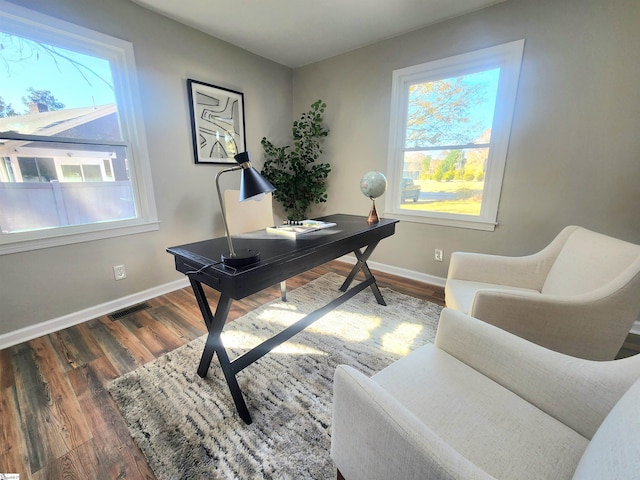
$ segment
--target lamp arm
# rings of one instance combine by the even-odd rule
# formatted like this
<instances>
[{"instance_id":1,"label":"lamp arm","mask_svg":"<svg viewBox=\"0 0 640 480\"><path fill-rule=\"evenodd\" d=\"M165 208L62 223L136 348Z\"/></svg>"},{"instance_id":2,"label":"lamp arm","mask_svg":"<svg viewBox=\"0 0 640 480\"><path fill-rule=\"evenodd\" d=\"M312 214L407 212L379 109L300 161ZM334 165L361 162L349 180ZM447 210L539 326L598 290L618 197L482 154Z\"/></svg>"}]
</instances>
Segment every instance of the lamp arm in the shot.
<instances>
[{"instance_id":1,"label":"lamp arm","mask_svg":"<svg viewBox=\"0 0 640 480\"><path fill-rule=\"evenodd\" d=\"M241 170L243 167L239 165L230 168L219 171L215 178L217 192L221 208L226 237L228 242L230 256L235 257L236 255L229 232L226 216L225 210L225 206L221 192L219 184L219 179L222 174L233 171Z\"/></svg>"}]
</instances>

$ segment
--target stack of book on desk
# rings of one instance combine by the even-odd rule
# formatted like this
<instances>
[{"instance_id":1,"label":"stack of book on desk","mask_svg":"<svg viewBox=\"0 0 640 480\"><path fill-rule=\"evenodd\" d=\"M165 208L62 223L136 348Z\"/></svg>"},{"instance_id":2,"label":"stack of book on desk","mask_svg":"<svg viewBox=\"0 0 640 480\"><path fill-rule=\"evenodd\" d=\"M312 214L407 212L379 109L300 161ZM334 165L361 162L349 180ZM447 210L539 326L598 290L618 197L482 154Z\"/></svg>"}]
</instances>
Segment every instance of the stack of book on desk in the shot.
<instances>
[{"instance_id":1,"label":"stack of book on desk","mask_svg":"<svg viewBox=\"0 0 640 480\"><path fill-rule=\"evenodd\" d=\"M331 222L326 222L315 220L303 220L298 222L289 222L279 226L267 227L266 230L269 233L273 233L286 236L292 238L296 238L299 236L312 232L336 226L338 224Z\"/></svg>"}]
</instances>

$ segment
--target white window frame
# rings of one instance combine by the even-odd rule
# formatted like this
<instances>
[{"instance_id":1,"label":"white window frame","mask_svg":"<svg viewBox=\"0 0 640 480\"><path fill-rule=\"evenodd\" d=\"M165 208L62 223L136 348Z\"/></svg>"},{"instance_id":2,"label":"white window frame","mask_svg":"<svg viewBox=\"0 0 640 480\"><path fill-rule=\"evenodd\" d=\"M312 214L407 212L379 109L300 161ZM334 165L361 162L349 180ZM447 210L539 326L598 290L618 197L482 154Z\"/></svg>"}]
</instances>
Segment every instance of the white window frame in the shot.
<instances>
[{"instance_id":1,"label":"white window frame","mask_svg":"<svg viewBox=\"0 0 640 480\"><path fill-rule=\"evenodd\" d=\"M158 230L159 226L153 190L151 171L140 101L138 95L136 68L133 47L131 43L0 0L0 27L3 31L85 54L108 59L111 64L123 142L126 146L131 183L136 204L137 217L132 219L82 225L67 226L26 232L0 233L0 255L13 253ZM10 134L2 134L6 138L11 138Z\"/></svg>"},{"instance_id":2,"label":"white window frame","mask_svg":"<svg viewBox=\"0 0 640 480\"><path fill-rule=\"evenodd\" d=\"M480 50L425 63L393 71L389 144L387 171L389 189L385 197L385 215L401 220L490 231L495 229L502 183L507 154L512 119L524 46L524 39L511 42ZM479 216L434 212L430 212L400 209L401 183L404 158L407 118L409 86L417 83L428 82L489 69L497 67L501 69L500 73L489 155L487 162L484 184L483 199Z\"/></svg>"}]
</instances>

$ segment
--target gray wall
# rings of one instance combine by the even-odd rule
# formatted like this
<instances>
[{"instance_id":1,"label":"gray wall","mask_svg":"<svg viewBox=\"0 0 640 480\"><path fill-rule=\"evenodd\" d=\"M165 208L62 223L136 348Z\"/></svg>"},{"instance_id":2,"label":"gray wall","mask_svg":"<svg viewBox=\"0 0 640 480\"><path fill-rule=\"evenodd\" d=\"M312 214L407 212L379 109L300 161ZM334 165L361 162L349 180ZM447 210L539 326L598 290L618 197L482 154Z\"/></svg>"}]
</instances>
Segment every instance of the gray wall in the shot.
<instances>
[{"instance_id":1,"label":"gray wall","mask_svg":"<svg viewBox=\"0 0 640 480\"><path fill-rule=\"evenodd\" d=\"M328 103L326 118L331 131L325 147L333 167L326 211L367 215L371 202L359 192L359 179L364 172L375 169L386 171L392 70L523 38L525 47L496 230L489 232L405 222L400 223L395 236L381 243L372 260L440 277L446 276L451 251L461 250L519 255L536 251L549 242L564 225L577 224L640 244L640 88L640 61L640 2L633 0L511 0L489 8L295 70L294 75L294 111L302 110L318 97ZM444 263L433 262L433 248L445 249ZM384 197L377 202L379 215L384 207Z\"/></svg>"},{"instance_id":2,"label":"gray wall","mask_svg":"<svg viewBox=\"0 0 640 480\"><path fill-rule=\"evenodd\" d=\"M289 133L292 108L292 73L290 69L259 57L146 10L127 0L19 0L19 5L132 42L138 69L138 79L160 225L160 231L53 248L0 256L1 293L0 334L76 312L182 278L175 270L172 256L164 252L167 247L223 234L214 182L218 166L193 164L186 81L190 78L244 92L245 99L247 147L260 167L262 135L285 139ZM116 282L113 278L112 265L125 264L129 278Z\"/></svg>"},{"instance_id":3,"label":"gray wall","mask_svg":"<svg viewBox=\"0 0 640 480\"><path fill-rule=\"evenodd\" d=\"M264 135L279 143L288 138L291 120L319 97L329 103L325 119L331 131L326 143L326 157L333 167L329 182L329 202L317 208L315 214L340 212L367 215L371 203L359 192L359 179L366 170L386 170L391 79L392 70L525 37L524 57L499 212L499 225L494 233L402 222L395 236L381 243L372 260L444 278L452 250L482 251L517 255L532 252L544 246L566 224L578 224L640 244L640 171L638 123L640 108L640 61L640 2L633 0L514 0L292 71L140 8L127 0L20 0L21 5L130 41L134 44L156 198L161 226L158 232L1 256L0 335L179 279L165 247L223 234L213 182L217 167L193 165L185 79L192 78L245 92L248 147L259 167L262 158L259 140ZM125 263L129 278L119 282L113 281L111 266ZM433 262L433 248L444 248L445 263ZM382 197L378 203L379 214L385 205Z\"/></svg>"}]
</instances>

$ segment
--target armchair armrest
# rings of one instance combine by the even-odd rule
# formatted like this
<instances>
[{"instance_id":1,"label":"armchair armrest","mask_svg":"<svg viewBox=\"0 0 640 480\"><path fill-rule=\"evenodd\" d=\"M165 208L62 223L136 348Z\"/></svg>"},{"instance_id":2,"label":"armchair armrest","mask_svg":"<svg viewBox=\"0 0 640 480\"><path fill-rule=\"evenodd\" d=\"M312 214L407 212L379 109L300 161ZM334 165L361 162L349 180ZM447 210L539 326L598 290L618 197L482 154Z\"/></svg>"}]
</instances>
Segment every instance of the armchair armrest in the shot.
<instances>
[{"instance_id":1,"label":"armchair armrest","mask_svg":"<svg viewBox=\"0 0 640 480\"><path fill-rule=\"evenodd\" d=\"M401 480L421 480L427 478L437 480L469 479L490 480L494 478L463 457L427 427L389 393L375 382L351 367L342 365L337 367L334 378L334 393L331 456L346 480L385 480L391 478Z\"/></svg>"},{"instance_id":2,"label":"armchair armrest","mask_svg":"<svg viewBox=\"0 0 640 480\"><path fill-rule=\"evenodd\" d=\"M590 440L597 429L614 405L636 379L640 377L640 355L620 360L601 362L580 359L549 350L468 315L449 309L444 309L441 315L435 342L438 347L515 393L573 429Z\"/></svg>"},{"instance_id":3,"label":"armchair armrest","mask_svg":"<svg viewBox=\"0 0 640 480\"><path fill-rule=\"evenodd\" d=\"M491 290L478 290L469 311L470 315L515 334L537 344L565 354L592 360L613 360L621 347L640 309L640 298L636 293L640 285L640 276L636 276L624 285L611 285L586 294L571 296L563 296Z\"/></svg>"}]
</instances>

